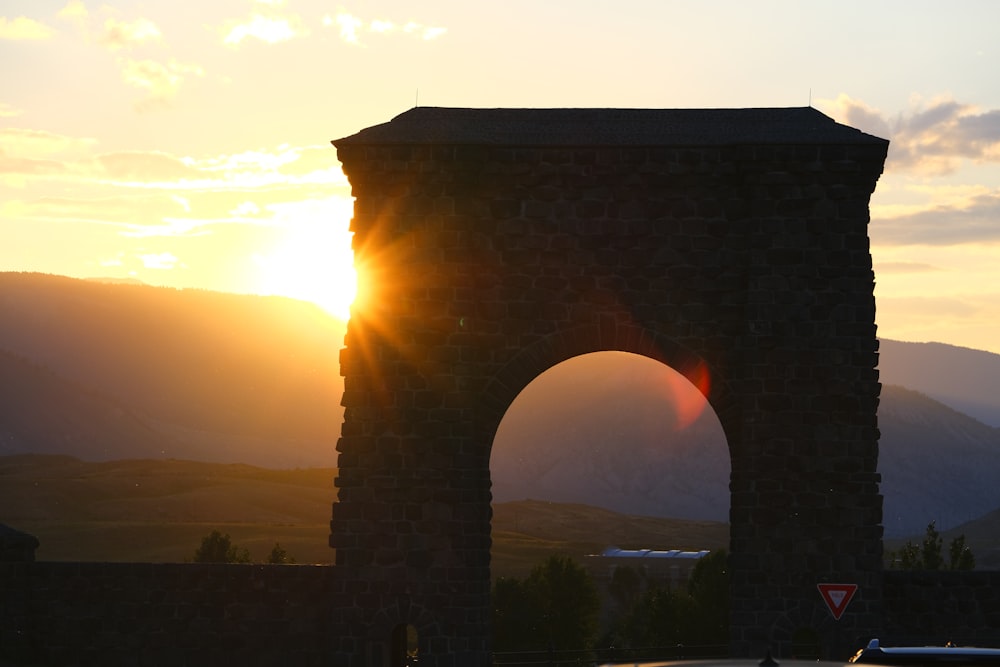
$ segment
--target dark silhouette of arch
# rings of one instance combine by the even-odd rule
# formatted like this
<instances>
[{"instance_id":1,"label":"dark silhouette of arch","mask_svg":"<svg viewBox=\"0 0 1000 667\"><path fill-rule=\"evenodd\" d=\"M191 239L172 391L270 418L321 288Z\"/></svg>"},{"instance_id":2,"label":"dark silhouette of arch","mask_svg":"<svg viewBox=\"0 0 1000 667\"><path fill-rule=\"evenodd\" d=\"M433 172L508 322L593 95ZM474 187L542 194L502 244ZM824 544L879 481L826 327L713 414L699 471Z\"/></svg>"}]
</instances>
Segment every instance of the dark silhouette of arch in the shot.
<instances>
[{"instance_id":1,"label":"dark silhouette of arch","mask_svg":"<svg viewBox=\"0 0 1000 667\"><path fill-rule=\"evenodd\" d=\"M504 412L524 385L557 362L585 352L618 349L662 360L702 387L724 427L731 454L732 651L736 655L788 654L795 627L817 627L824 652L846 659L861 637L877 632L881 599L881 500L876 469L878 380L872 268L867 228L869 199L884 165L888 142L839 124L812 108L682 110L417 108L334 143L356 199L352 227L356 262L365 284L353 309L342 355L345 412L330 539L341 584L333 620L339 654L346 665L368 665L363 643L374 623L386 638L396 625L378 622L388 610L415 603L434 619L432 632L420 625L420 665L489 666L490 446ZM825 581L856 583L859 591L835 628L811 622L823 607L815 584Z\"/></svg>"}]
</instances>

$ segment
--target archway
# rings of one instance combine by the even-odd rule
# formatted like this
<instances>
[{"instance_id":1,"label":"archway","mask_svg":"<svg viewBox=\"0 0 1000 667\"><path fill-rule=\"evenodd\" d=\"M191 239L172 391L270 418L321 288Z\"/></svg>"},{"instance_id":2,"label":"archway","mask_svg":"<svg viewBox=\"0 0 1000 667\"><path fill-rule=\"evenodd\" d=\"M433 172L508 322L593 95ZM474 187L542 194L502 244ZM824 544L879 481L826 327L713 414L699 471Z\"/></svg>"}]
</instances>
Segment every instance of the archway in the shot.
<instances>
[{"instance_id":1,"label":"archway","mask_svg":"<svg viewBox=\"0 0 1000 667\"><path fill-rule=\"evenodd\" d=\"M856 582L859 590L824 647L845 658L863 636L877 632L881 594L881 498L878 492L876 407L878 398L873 281L867 234L868 200L883 166L888 142L836 123L813 109L674 110L416 109L335 143L356 197L353 225L356 262L369 283L363 306L352 311L342 358L345 413L330 541L344 588L332 622L344 664L366 665L358 643L373 617L406 602L427 608L436 630L422 634L421 665L489 665L490 445L503 415L518 393L545 369L577 355L606 350L633 352L667 364L698 384L701 372L712 378L706 393L718 415L731 449L732 649L735 655L789 654L794 633L824 609L817 582Z\"/></svg>"},{"instance_id":2,"label":"archway","mask_svg":"<svg viewBox=\"0 0 1000 667\"><path fill-rule=\"evenodd\" d=\"M719 564L719 576L724 576L728 548L730 457L722 425L698 387L666 365L635 354L607 351L576 356L543 372L518 395L505 414L493 442L490 464L493 494L491 577L494 583L494 649L500 661L542 656L548 649L576 657L591 646L603 659L666 658L654 648L683 644L699 655L726 655L728 621L718 621L726 600L689 581L697 564L712 553L718 557L703 561L701 581ZM596 593L597 606L558 603L562 593L549 582L551 558L569 559ZM696 613L651 629L636 620L654 610L670 616L664 605L688 609L689 592L699 599L703 619L695 620ZM547 627L545 605L555 602L560 614L576 615L574 632L553 634Z\"/></svg>"},{"instance_id":3,"label":"archway","mask_svg":"<svg viewBox=\"0 0 1000 667\"><path fill-rule=\"evenodd\" d=\"M725 434L716 414L697 387L667 365L630 353L607 351L576 356L549 369L533 380L514 400L500 424L490 453L493 504L528 499L591 505L623 514L721 522L729 521L729 484L731 468Z\"/></svg>"}]
</instances>

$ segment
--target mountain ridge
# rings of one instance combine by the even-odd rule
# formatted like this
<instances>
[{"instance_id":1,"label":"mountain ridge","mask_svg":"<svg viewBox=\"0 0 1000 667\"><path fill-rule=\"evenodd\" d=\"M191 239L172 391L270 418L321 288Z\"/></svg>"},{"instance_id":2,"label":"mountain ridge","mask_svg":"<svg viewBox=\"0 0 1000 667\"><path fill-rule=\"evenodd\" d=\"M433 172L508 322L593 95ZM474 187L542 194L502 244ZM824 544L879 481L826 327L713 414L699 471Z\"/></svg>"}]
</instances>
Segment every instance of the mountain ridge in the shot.
<instances>
[{"instance_id":1,"label":"mountain ridge","mask_svg":"<svg viewBox=\"0 0 1000 667\"><path fill-rule=\"evenodd\" d=\"M334 467L342 414L339 361L344 325L314 305L289 299L94 282L48 275L0 273L0 392L9 397L0 404L0 455L29 451L70 454L82 458L169 458L245 463L269 468ZM602 506L626 514L723 521L728 517L729 455L724 433L702 396L670 368L639 356L641 367L624 363L637 355L603 353L575 358L538 376L511 405L494 439L491 467L494 497L500 502L534 498ZM924 363L948 389L962 384L948 369L967 375L963 393L938 392L956 402L977 395L987 417L1000 414L1000 371L991 373L1000 355L950 346L911 344L882 340L879 367L884 384L879 414L886 536L920 534L931 519L942 531L1000 508L1000 430L966 415L925 390L934 379L919 375L911 387L896 389L896 377L909 378ZM970 375L968 358L991 372ZM944 356L921 363L920 352ZM949 366L953 354L967 360Z\"/></svg>"}]
</instances>

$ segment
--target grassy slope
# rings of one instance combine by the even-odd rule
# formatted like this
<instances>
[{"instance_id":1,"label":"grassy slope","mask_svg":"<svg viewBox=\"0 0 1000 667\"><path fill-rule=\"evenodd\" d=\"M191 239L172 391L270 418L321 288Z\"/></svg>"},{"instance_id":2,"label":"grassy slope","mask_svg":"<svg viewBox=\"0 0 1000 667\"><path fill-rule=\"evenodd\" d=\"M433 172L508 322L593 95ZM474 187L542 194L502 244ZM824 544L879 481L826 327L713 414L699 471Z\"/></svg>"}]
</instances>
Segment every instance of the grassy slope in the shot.
<instances>
[{"instance_id":1,"label":"grassy slope","mask_svg":"<svg viewBox=\"0 0 1000 667\"><path fill-rule=\"evenodd\" d=\"M333 469L272 470L243 465L175 461L139 461L84 462L70 457L25 455L0 457L0 522L37 536L41 544L36 556L40 560L182 562L191 558L202 537L216 529L229 534L235 544L248 548L254 560L264 560L276 541L300 563L331 563L335 553L327 546L330 506L335 496ZM593 507L534 501L522 501L495 505L493 524L493 576L523 576L549 554L570 555L578 560L611 544L623 547L714 549L728 545L728 527L724 524L626 516Z\"/></svg>"}]
</instances>

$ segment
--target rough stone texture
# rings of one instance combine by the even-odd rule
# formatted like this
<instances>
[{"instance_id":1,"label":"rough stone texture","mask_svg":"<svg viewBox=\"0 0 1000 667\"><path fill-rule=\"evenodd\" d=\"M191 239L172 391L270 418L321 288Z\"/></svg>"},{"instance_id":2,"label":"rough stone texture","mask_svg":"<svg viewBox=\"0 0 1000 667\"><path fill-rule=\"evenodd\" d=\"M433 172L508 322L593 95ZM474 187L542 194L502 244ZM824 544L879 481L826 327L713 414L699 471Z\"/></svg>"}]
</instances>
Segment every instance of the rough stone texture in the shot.
<instances>
[{"instance_id":1,"label":"rough stone texture","mask_svg":"<svg viewBox=\"0 0 1000 667\"><path fill-rule=\"evenodd\" d=\"M889 570L884 573L884 601L885 613L883 630L879 637L883 646L918 645L943 645L948 642L960 645L1000 647L1000 571L899 571Z\"/></svg>"},{"instance_id":2,"label":"rough stone texture","mask_svg":"<svg viewBox=\"0 0 1000 667\"><path fill-rule=\"evenodd\" d=\"M569 357L602 350L626 350L660 360L686 375L708 397L725 431L731 454L732 649L739 656L788 651L794 631L812 627L832 655L845 656L880 625L882 508L876 471L878 382L872 269L867 229L869 197L883 168L888 142L835 123L813 109L683 110L487 110L419 108L334 143L355 195L354 255L365 286L352 314L342 357L345 413L330 541L352 590L336 622L349 664L362 665L387 642L394 623L412 623L421 635L421 665L489 665L490 447L501 417L518 393L539 374ZM816 589L817 582L856 582L860 589L841 621L833 622Z\"/></svg>"},{"instance_id":3,"label":"rough stone texture","mask_svg":"<svg viewBox=\"0 0 1000 667\"><path fill-rule=\"evenodd\" d=\"M28 665L115 667L121 666L238 665L242 667L288 665L318 666L334 664L334 638L330 632L331 609L339 591L332 566L159 564L33 562L0 564L0 659Z\"/></svg>"},{"instance_id":4,"label":"rough stone texture","mask_svg":"<svg viewBox=\"0 0 1000 667\"><path fill-rule=\"evenodd\" d=\"M362 664L385 666L385 653L363 638L345 638L332 631L329 619L345 607L366 602L339 574L339 568L325 566L0 562L0 664L100 667L147 667L189 665L256 667L342 665L358 662L343 655L353 648L366 657ZM957 643L1000 646L1000 572L887 572L884 576L884 617L876 633L885 645ZM390 627L402 616L427 629L435 626L431 610L415 608L401 596L396 606L380 612L375 620L378 627ZM826 610L815 618L816 627L834 623ZM852 652L865 644L862 640L849 647Z\"/></svg>"},{"instance_id":5,"label":"rough stone texture","mask_svg":"<svg viewBox=\"0 0 1000 667\"><path fill-rule=\"evenodd\" d=\"M19 531L0 523L0 562L32 562L35 558L35 552L39 545L37 538L32 535Z\"/></svg>"}]
</instances>

